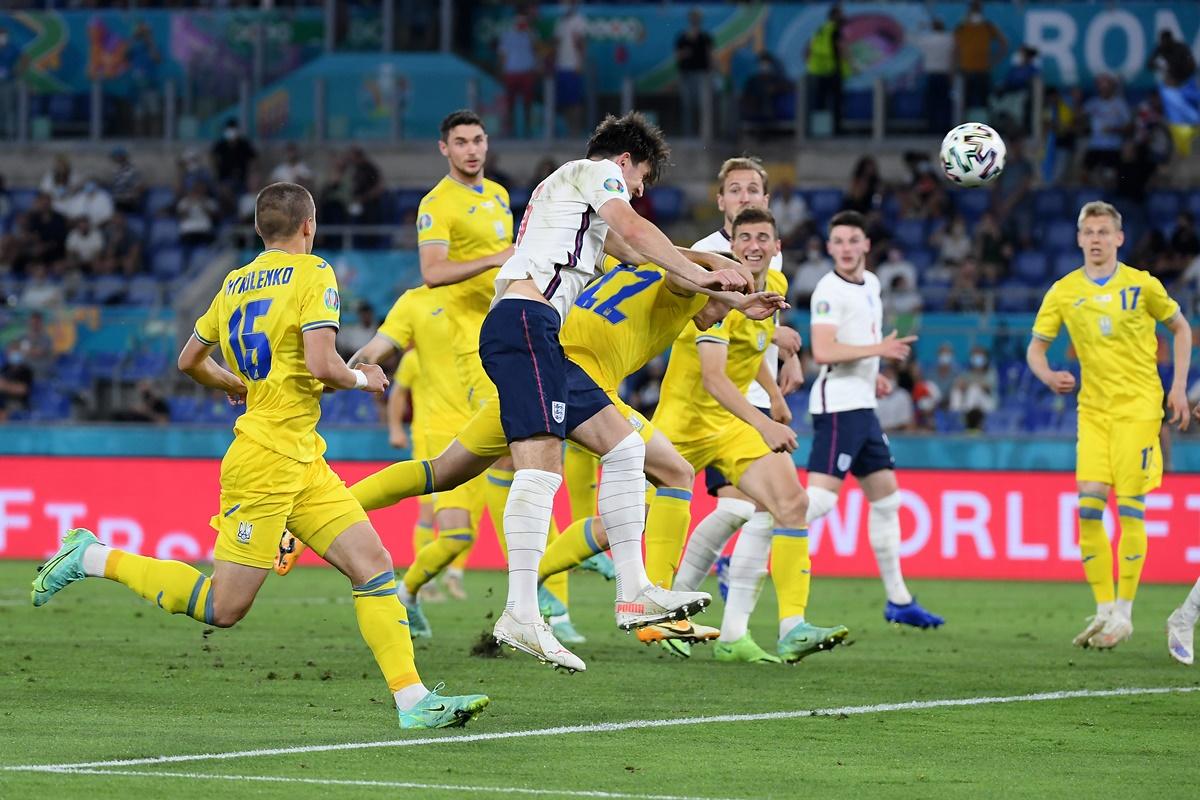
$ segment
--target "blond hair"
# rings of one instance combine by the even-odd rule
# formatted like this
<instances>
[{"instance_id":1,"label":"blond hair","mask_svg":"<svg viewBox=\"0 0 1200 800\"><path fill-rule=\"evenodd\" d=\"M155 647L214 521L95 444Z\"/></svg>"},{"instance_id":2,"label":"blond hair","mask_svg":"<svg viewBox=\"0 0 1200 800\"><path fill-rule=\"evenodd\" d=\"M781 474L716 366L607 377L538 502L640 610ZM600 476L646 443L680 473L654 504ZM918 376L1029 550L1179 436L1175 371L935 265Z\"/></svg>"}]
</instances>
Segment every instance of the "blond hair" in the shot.
<instances>
[{"instance_id":1,"label":"blond hair","mask_svg":"<svg viewBox=\"0 0 1200 800\"><path fill-rule=\"evenodd\" d=\"M1077 228L1082 229L1085 220L1090 217L1108 216L1113 220L1116 230L1122 230L1122 216L1118 210L1112 205L1106 202L1097 200L1085 204L1080 211L1077 222Z\"/></svg>"},{"instance_id":2,"label":"blond hair","mask_svg":"<svg viewBox=\"0 0 1200 800\"><path fill-rule=\"evenodd\" d=\"M762 181L764 194L768 193L768 174L760 159L752 157L735 157L726 160L722 165L718 173L718 192L723 193L729 172L743 170L758 173Z\"/></svg>"}]
</instances>

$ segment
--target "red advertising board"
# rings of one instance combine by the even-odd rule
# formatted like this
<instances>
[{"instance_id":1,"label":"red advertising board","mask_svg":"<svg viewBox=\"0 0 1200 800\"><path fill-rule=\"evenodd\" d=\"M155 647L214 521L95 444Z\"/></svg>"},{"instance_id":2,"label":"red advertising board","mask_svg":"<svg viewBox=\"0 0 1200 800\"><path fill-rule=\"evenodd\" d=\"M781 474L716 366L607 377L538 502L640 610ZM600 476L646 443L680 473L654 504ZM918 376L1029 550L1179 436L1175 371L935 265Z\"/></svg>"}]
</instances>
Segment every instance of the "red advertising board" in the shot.
<instances>
[{"instance_id":1,"label":"red advertising board","mask_svg":"<svg viewBox=\"0 0 1200 800\"><path fill-rule=\"evenodd\" d=\"M6 457L0 460L0 557L38 559L53 552L63 529L84 525L115 546L158 557L205 561L211 557L214 535L207 522L217 510L219 461L209 459ZM913 577L1079 580L1074 483L1072 473L913 471L902 471L902 554L906 574ZM1167 476L1162 488L1147 497L1146 526L1151 545L1143 579L1158 582L1192 582L1200 572L1200 475ZM837 510L813 526L810 536L816 574L865 577L877 574L867 535L868 508L862 493L851 484L844 493ZM417 509L415 499L370 515L399 565L411 561L411 532ZM503 563L487 519L469 563L476 568L498 568ZM364 462L335 463L337 472L351 483L384 465ZM693 510L694 523L714 506L699 481ZM560 492L557 509L560 523L567 521L565 492ZM1104 520L1111 533L1115 529L1112 507Z\"/></svg>"}]
</instances>

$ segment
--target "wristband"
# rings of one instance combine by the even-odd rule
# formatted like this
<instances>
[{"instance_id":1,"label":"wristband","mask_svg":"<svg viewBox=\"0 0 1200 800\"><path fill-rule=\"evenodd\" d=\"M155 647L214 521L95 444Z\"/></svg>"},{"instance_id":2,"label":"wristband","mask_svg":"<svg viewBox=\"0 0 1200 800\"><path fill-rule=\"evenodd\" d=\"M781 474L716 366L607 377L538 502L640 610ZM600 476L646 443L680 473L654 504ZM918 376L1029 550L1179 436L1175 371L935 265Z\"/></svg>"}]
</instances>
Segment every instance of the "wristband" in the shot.
<instances>
[{"instance_id":1,"label":"wristband","mask_svg":"<svg viewBox=\"0 0 1200 800\"><path fill-rule=\"evenodd\" d=\"M363 389L367 386L368 382L367 376L362 370L356 369L351 370L355 377L355 389Z\"/></svg>"}]
</instances>

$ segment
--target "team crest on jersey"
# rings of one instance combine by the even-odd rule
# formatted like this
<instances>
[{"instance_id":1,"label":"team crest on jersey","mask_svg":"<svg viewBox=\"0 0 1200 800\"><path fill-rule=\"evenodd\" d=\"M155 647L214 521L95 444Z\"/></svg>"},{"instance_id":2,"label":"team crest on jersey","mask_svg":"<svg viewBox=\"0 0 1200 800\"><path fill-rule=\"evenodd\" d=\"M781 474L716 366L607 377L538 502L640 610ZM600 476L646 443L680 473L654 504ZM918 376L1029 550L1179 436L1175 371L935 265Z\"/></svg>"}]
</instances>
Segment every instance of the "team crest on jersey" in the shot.
<instances>
[{"instance_id":1,"label":"team crest on jersey","mask_svg":"<svg viewBox=\"0 0 1200 800\"><path fill-rule=\"evenodd\" d=\"M238 525L237 537L238 541L244 544L250 542L252 534L253 524L248 522L239 522Z\"/></svg>"},{"instance_id":2,"label":"team crest on jersey","mask_svg":"<svg viewBox=\"0 0 1200 800\"><path fill-rule=\"evenodd\" d=\"M624 192L625 188L620 180L613 178L609 178L604 181L603 188L608 191L614 193L619 193Z\"/></svg>"},{"instance_id":3,"label":"team crest on jersey","mask_svg":"<svg viewBox=\"0 0 1200 800\"><path fill-rule=\"evenodd\" d=\"M837 460L837 467L840 472L845 472L849 470L852 463L852 458L850 454L844 453L839 453Z\"/></svg>"},{"instance_id":4,"label":"team crest on jersey","mask_svg":"<svg viewBox=\"0 0 1200 800\"><path fill-rule=\"evenodd\" d=\"M552 415L555 422L560 424L565 421L565 414L566 410L565 403L557 401L552 401L551 408Z\"/></svg>"},{"instance_id":5,"label":"team crest on jersey","mask_svg":"<svg viewBox=\"0 0 1200 800\"><path fill-rule=\"evenodd\" d=\"M828 301L821 300L815 305L815 313L818 315L824 315L830 313L831 307Z\"/></svg>"},{"instance_id":6,"label":"team crest on jersey","mask_svg":"<svg viewBox=\"0 0 1200 800\"><path fill-rule=\"evenodd\" d=\"M1107 316L1101 316L1099 319L1099 325L1100 331L1103 336L1111 336L1113 327L1111 317Z\"/></svg>"},{"instance_id":7,"label":"team crest on jersey","mask_svg":"<svg viewBox=\"0 0 1200 800\"><path fill-rule=\"evenodd\" d=\"M433 220L429 213L419 215L417 222L417 230L420 232L427 230L432 226Z\"/></svg>"},{"instance_id":8,"label":"team crest on jersey","mask_svg":"<svg viewBox=\"0 0 1200 800\"><path fill-rule=\"evenodd\" d=\"M340 298L337 290L331 287L326 289L324 296L324 304L329 311L338 312L340 308Z\"/></svg>"}]
</instances>

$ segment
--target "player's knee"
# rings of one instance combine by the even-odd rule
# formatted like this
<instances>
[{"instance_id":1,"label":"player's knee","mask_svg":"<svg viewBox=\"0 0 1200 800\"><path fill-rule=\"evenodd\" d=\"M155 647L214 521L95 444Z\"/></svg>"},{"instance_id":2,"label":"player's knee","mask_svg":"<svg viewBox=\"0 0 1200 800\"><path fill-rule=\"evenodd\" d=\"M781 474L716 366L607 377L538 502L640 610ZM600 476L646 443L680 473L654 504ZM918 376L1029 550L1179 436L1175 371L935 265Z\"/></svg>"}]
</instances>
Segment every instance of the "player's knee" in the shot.
<instances>
[{"instance_id":1,"label":"player's knee","mask_svg":"<svg viewBox=\"0 0 1200 800\"><path fill-rule=\"evenodd\" d=\"M645 445L641 438L638 434L632 432L601 457L602 466L616 466L621 469L636 467L639 471L643 468L645 457Z\"/></svg>"},{"instance_id":2,"label":"player's knee","mask_svg":"<svg viewBox=\"0 0 1200 800\"><path fill-rule=\"evenodd\" d=\"M602 551L608 549L609 543L606 530L600 517L597 516L592 518L591 531L592 538L598 548Z\"/></svg>"},{"instance_id":3,"label":"player's knee","mask_svg":"<svg viewBox=\"0 0 1200 800\"><path fill-rule=\"evenodd\" d=\"M882 515L889 515L899 511L901 504L901 500L900 493L897 491L876 500L870 502L870 510Z\"/></svg>"},{"instance_id":4,"label":"player's knee","mask_svg":"<svg viewBox=\"0 0 1200 800\"><path fill-rule=\"evenodd\" d=\"M780 527L793 528L801 528L806 526L808 503L807 496L801 491L788 493L773 500L769 509L775 520L775 524Z\"/></svg>"},{"instance_id":5,"label":"player's knee","mask_svg":"<svg viewBox=\"0 0 1200 800\"><path fill-rule=\"evenodd\" d=\"M693 486L695 479L695 471L687 461L681 458L675 458L659 467L655 476L658 480L660 486L675 487L689 489Z\"/></svg>"},{"instance_id":6,"label":"player's knee","mask_svg":"<svg viewBox=\"0 0 1200 800\"><path fill-rule=\"evenodd\" d=\"M830 512L836 506L838 495L830 490L819 487L811 487L807 490L808 500L806 517L809 522L815 521Z\"/></svg>"},{"instance_id":7,"label":"player's knee","mask_svg":"<svg viewBox=\"0 0 1200 800\"><path fill-rule=\"evenodd\" d=\"M209 621L214 627L223 628L230 628L244 618L250 607L233 604L227 604L223 605L218 602L214 603L213 614Z\"/></svg>"}]
</instances>

